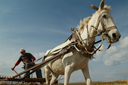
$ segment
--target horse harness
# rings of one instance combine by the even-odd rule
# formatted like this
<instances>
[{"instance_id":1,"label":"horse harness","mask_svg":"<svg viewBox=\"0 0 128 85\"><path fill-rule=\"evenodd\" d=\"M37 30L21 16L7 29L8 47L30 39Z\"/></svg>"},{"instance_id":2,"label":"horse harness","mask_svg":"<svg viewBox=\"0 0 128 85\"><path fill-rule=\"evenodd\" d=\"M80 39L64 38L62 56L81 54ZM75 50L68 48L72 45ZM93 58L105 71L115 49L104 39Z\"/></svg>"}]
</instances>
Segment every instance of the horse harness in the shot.
<instances>
[{"instance_id":1,"label":"horse harness","mask_svg":"<svg viewBox=\"0 0 128 85\"><path fill-rule=\"evenodd\" d=\"M108 31L112 30L113 29L117 29L117 27L116 26L112 26L107 28L106 29L104 23L103 25L103 21L102 14L105 13L110 13L108 12L103 12L99 15L98 20L98 21L96 25L96 26L91 25L91 27L95 29L95 30L99 33L91 37L90 38L88 33L87 36L88 34L88 38L84 39L82 39L78 31L79 30L77 30L73 28L70 29L75 32L73 33L72 34L66 41L69 40L71 41L71 43L63 48L62 49L62 50L68 48L66 47L70 48L70 50L74 49L74 48L79 52L84 55L88 55L90 59L93 58L93 54L94 54L98 51L104 51L110 48L111 44L111 42L108 47L108 48L104 50L100 50L101 47L103 43L104 37L105 32ZM97 36L100 36L101 34L102 36L101 40L98 41L93 43L90 47L85 45L86 44L82 41L84 41ZM101 23L102 29L102 31L100 31L102 32L98 31L99 23ZM100 43L98 42L102 42L101 43L97 49L94 45L95 44ZM56 54L48 53L49 54L44 57L46 57L50 55L54 55ZM86 27L88 31L88 24ZM54 52L58 50L61 50L59 49L56 50L52 52Z\"/></svg>"},{"instance_id":2,"label":"horse harness","mask_svg":"<svg viewBox=\"0 0 128 85\"><path fill-rule=\"evenodd\" d=\"M100 49L101 45L102 46L104 38L103 37L103 33L101 34L102 33L97 34L92 37L87 36L89 37L83 40L82 39L80 36L81 35L77 32L79 31L73 28L70 29L75 32L68 38L71 42L72 40L74 44L75 43L73 46L76 50L82 54L87 55L88 55L90 59L93 58L93 54L94 54L98 51L104 51L110 48L111 44L111 42L107 49L103 50ZM95 42L90 46L86 46L83 41L88 40L90 38L97 37L95 36L99 36L102 35L102 39L96 42ZM101 43L97 49L94 45L95 44L100 43L98 42L102 42ZM87 29L88 29L88 28L87 27ZM95 50L94 51L94 49L95 49Z\"/></svg>"},{"instance_id":3,"label":"horse harness","mask_svg":"<svg viewBox=\"0 0 128 85\"><path fill-rule=\"evenodd\" d=\"M112 30L113 29L117 29L117 27L115 26L113 26L105 28L105 24L104 26L103 21L102 15L105 13L110 13L108 12L103 12L99 15L98 19L98 23L97 21L95 28L92 24L91 27L92 27L100 34L95 35L97 36L102 35L102 39L100 41L101 43L98 48L97 48L93 45L97 43L94 42L91 48L86 47L84 43L81 41L83 41L80 36L78 32L76 31L78 30L72 30L75 31L79 38L82 43L82 44L85 48L85 52L88 54L93 54L97 52L95 51L99 51L97 50L102 51L104 51L110 48L111 44L111 42L108 47L108 48L104 50L99 50L101 46L102 46L104 38L105 32L108 31ZM100 31L102 32L98 31L99 23L101 23L102 29L102 31ZM89 37L85 40L87 40L92 37L87 36ZM86 27L88 31L88 24ZM94 50L95 47L96 50ZM91 50L92 51L89 50L90 48ZM94 35L93 37L95 37ZM99 42L98 40L97 42ZM88 32L87 31L87 33L88 33Z\"/></svg>"}]
</instances>

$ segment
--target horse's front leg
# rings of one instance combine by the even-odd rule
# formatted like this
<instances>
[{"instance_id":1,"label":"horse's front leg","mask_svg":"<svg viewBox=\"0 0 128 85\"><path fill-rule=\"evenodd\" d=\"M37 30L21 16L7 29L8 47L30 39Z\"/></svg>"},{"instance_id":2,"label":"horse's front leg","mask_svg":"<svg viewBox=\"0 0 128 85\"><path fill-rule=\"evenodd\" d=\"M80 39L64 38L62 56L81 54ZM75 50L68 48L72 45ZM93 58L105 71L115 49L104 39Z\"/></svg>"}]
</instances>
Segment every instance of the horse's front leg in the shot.
<instances>
[{"instance_id":1,"label":"horse's front leg","mask_svg":"<svg viewBox=\"0 0 128 85\"><path fill-rule=\"evenodd\" d=\"M89 73L88 64L82 69L81 69L84 75L86 82L87 85L92 85L92 83Z\"/></svg>"},{"instance_id":2,"label":"horse's front leg","mask_svg":"<svg viewBox=\"0 0 128 85\"><path fill-rule=\"evenodd\" d=\"M56 82L59 75L54 73L52 73L52 78L50 82L50 85L52 85Z\"/></svg>"},{"instance_id":3,"label":"horse's front leg","mask_svg":"<svg viewBox=\"0 0 128 85\"><path fill-rule=\"evenodd\" d=\"M64 81L64 85L68 85L71 73L72 73L72 67L69 65L65 67L65 76Z\"/></svg>"},{"instance_id":4,"label":"horse's front leg","mask_svg":"<svg viewBox=\"0 0 128 85\"><path fill-rule=\"evenodd\" d=\"M44 69L44 73L46 82L46 85L49 85L51 83L49 81L50 71L47 65L42 69Z\"/></svg>"}]
</instances>

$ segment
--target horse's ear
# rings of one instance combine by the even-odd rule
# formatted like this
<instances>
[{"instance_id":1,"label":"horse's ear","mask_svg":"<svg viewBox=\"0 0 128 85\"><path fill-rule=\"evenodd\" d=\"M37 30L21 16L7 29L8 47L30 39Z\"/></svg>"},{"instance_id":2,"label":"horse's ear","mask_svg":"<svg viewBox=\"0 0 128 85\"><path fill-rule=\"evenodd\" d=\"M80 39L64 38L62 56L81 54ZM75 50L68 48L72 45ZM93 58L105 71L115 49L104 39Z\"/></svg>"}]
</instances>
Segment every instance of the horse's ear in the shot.
<instances>
[{"instance_id":1,"label":"horse's ear","mask_svg":"<svg viewBox=\"0 0 128 85\"><path fill-rule=\"evenodd\" d=\"M99 7L99 10L102 10L103 9L105 4L105 0L102 0Z\"/></svg>"}]
</instances>

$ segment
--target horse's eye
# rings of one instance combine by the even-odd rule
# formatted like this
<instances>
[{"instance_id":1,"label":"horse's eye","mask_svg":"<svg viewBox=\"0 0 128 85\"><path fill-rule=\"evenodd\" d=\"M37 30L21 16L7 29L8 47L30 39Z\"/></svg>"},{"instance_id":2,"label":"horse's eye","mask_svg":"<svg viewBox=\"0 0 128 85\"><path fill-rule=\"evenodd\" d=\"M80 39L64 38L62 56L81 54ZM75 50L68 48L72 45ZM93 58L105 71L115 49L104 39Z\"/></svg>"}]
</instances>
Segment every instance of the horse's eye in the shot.
<instances>
[{"instance_id":1,"label":"horse's eye","mask_svg":"<svg viewBox=\"0 0 128 85\"><path fill-rule=\"evenodd\" d=\"M101 16L104 18L107 18L106 15Z\"/></svg>"}]
</instances>

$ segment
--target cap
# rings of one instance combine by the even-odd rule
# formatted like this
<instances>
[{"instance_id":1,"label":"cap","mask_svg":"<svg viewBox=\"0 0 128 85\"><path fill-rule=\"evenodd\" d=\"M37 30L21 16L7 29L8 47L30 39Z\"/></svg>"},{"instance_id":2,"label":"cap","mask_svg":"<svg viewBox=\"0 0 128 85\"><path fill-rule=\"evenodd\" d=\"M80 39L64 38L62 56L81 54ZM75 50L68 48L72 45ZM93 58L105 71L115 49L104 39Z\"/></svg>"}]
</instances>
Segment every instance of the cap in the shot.
<instances>
[{"instance_id":1,"label":"cap","mask_svg":"<svg viewBox=\"0 0 128 85\"><path fill-rule=\"evenodd\" d=\"M20 51L21 52L25 51L25 49L21 48Z\"/></svg>"}]
</instances>

